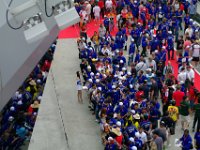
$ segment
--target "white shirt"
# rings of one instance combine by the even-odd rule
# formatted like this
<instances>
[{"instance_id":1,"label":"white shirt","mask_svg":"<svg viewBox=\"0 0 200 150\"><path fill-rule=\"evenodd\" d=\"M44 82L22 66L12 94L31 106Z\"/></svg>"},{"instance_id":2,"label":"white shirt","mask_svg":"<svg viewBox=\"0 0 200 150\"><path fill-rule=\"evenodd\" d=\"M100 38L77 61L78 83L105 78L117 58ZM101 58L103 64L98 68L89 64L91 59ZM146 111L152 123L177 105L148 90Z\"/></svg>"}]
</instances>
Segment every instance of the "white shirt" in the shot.
<instances>
[{"instance_id":1,"label":"white shirt","mask_svg":"<svg viewBox=\"0 0 200 150\"><path fill-rule=\"evenodd\" d=\"M93 9L94 16L100 16L100 12L101 10L99 6L95 6Z\"/></svg>"},{"instance_id":2,"label":"white shirt","mask_svg":"<svg viewBox=\"0 0 200 150\"><path fill-rule=\"evenodd\" d=\"M140 133L139 131L139 136L143 143L143 144L147 142L147 136L145 132Z\"/></svg>"},{"instance_id":3,"label":"white shirt","mask_svg":"<svg viewBox=\"0 0 200 150\"><path fill-rule=\"evenodd\" d=\"M193 53L192 52L192 57L199 57L200 55L200 45L198 44L193 44L195 45L191 46Z\"/></svg>"},{"instance_id":4,"label":"white shirt","mask_svg":"<svg viewBox=\"0 0 200 150\"><path fill-rule=\"evenodd\" d=\"M99 30L99 36L102 37L105 35L106 31L105 27L100 27Z\"/></svg>"},{"instance_id":5,"label":"white shirt","mask_svg":"<svg viewBox=\"0 0 200 150\"><path fill-rule=\"evenodd\" d=\"M148 68L154 67L153 68L153 70L156 71L157 69L156 63L153 59L151 62L149 60L147 64Z\"/></svg>"},{"instance_id":6,"label":"white shirt","mask_svg":"<svg viewBox=\"0 0 200 150\"><path fill-rule=\"evenodd\" d=\"M88 20L88 16L86 11L85 10L81 10L79 13L79 15L83 17L83 19L84 19Z\"/></svg>"},{"instance_id":7,"label":"white shirt","mask_svg":"<svg viewBox=\"0 0 200 150\"><path fill-rule=\"evenodd\" d=\"M193 29L191 28L187 28L185 32L186 33L190 34L189 35L189 37L192 37L193 33Z\"/></svg>"},{"instance_id":8,"label":"white shirt","mask_svg":"<svg viewBox=\"0 0 200 150\"><path fill-rule=\"evenodd\" d=\"M187 70L186 72L187 76L190 81L194 81L193 80L195 76L194 70L192 69L188 70L190 71Z\"/></svg>"},{"instance_id":9,"label":"white shirt","mask_svg":"<svg viewBox=\"0 0 200 150\"><path fill-rule=\"evenodd\" d=\"M179 82L184 82L184 84L187 77L186 73L187 72L183 71L179 73L177 78Z\"/></svg>"},{"instance_id":10,"label":"white shirt","mask_svg":"<svg viewBox=\"0 0 200 150\"><path fill-rule=\"evenodd\" d=\"M147 68L147 64L142 61L140 62L136 65L136 70L138 71L143 70L144 72Z\"/></svg>"},{"instance_id":11,"label":"white shirt","mask_svg":"<svg viewBox=\"0 0 200 150\"><path fill-rule=\"evenodd\" d=\"M91 13L91 4L87 4L86 7L86 11L89 16Z\"/></svg>"},{"instance_id":12,"label":"white shirt","mask_svg":"<svg viewBox=\"0 0 200 150\"><path fill-rule=\"evenodd\" d=\"M112 8L112 3L113 5L112 0L107 0L105 4L107 9L110 8Z\"/></svg>"}]
</instances>

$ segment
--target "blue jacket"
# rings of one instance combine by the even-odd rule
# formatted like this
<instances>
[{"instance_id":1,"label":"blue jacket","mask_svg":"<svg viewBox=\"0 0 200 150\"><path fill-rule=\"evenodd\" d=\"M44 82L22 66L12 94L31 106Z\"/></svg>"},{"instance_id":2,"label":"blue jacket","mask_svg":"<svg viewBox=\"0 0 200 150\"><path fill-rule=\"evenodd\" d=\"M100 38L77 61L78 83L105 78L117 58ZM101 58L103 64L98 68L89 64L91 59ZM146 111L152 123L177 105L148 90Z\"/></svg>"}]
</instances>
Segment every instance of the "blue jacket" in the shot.
<instances>
[{"instance_id":1,"label":"blue jacket","mask_svg":"<svg viewBox=\"0 0 200 150\"><path fill-rule=\"evenodd\" d=\"M180 138L180 141L182 141L182 150L189 150L191 148L192 140L191 136L189 134L186 138L184 135Z\"/></svg>"}]
</instances>

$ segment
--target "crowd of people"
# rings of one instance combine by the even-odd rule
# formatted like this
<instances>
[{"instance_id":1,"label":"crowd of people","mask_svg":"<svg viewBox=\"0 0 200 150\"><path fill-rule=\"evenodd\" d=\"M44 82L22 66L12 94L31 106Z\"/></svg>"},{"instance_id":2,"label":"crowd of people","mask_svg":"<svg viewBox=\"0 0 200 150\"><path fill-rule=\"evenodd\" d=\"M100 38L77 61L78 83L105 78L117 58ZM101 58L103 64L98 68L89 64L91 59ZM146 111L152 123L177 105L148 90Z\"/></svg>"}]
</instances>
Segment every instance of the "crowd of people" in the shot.
<instances>
[{"instance_id":1,"label":"crowd of people","mask_svg":"<svg viewBox=\"0 0 200 150\"><path fill-rule=\"evenodd\" d=\"M82 92L83 89L88 91L89 101L89 107L97 121L100 125L102 142L105 146L105 150L115 150L119 149L136 150L148 149L155 150L162 150L170 146L170 136L175 135L177 123L181 121L181 125L183 132L183 137L177 137L179 145L183 150L188 150L193 148L200 149L200 93L194 86L195 77L194 68L199 68L200 46L200 28L193 18L196 13L197 1L193 0L140 0L110 0L84 1L76 0L75 6L81 18L80 27L80 37L77 41L81 62L80 66L81 70L77 72L77 81L78 99L79 103L83 103ZM87 32L87 24L93 21L99 28L92 37L88 37ZM191 127L196 136L191 137L189 131ZM172 61L178 63L178 69L171 64ZM178 77L175 76L175 69L177 69ZM117 29L115 34L115 28ZM193 120L191 116L194 116Z\"/></svg>"},{"instance_id":2,"label":"crowd of people","mask_svg":"<svg viewBox=\"0 0 200 150\"><path fill-rule=\"evenodd\" d=\"M24 144L28 145L34 126L37 117L37 113L39 108L41 99L43 92L44 87L53 58L54 50L55 52L56 42L54 42L43 57L38 64L31 73L21 86L15 93L8 103L1 112L0 115L0 149L3 150L19 150Z\"/></svg>"}]
</instances>

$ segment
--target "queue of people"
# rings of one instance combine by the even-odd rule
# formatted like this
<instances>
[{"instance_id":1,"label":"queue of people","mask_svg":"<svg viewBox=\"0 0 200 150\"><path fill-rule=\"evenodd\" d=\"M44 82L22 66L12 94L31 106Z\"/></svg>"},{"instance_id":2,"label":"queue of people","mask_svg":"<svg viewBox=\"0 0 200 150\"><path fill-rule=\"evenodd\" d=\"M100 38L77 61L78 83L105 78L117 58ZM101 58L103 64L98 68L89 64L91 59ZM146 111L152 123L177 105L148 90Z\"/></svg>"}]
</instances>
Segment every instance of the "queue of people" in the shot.
<instances>
[{"instance_id":1,"label":"queue of people","mask_svg":"<svg viewBox=\"0 0 200 150\"><path fill-rule=\"evenodd\" d=\"M195 68L199 68L200 46L200 28L196 22L192 19L195 13L197 1L183 1L172 0L164 1L150 0L146 1L120 0L101 0L97 1L76 1L75 6L81 18L80 28L85 28L80 30L80 37L77 41L81 62L80 66L83 79L83 87L78 89L88 89L89 107L95 117L97 122L100 124L102 141L105 146L105 150L127 149L134 150L150 149L153 150L161 150L171 145L170 141L170 137L176 135L176 127L180 118L182 130L184 132L183 137L177 137L183 150L187 150L193 148L200 149L200 116L200 93L194 86L195 74L191 63ZM87 32L87 26L94 18L99 28L92 37L88 37ZM195 133L194 138L189 135L189 128L192 128ZM171 61L177 60L178 68L173 67ZM77 87L80 87L80 76L77 74ZM112 35L115 27L119 28L114 37ZM174 76L175 69L178 69L178 77ZM189 116L194 113L194 120ZM102 17L102 22L98 19ZM189 126L192 122L194 126Z\"/></svg>"},{"instance_id":2,"label":"queue of people","mask_svg":"<svg viewBox=\"0 0 200 150\"><path fill-rule=\"evenodd\" d=\"M56 42L54 42L43 57L38 64L34 69L21 86L15 93L8 103L1 112L0 115L0 149L3 150L19 150L24 144L28 144L34 127L37 116L38 111L42 97L44 87L53 58L53 56L56 46Z\"/></svg>"}]
</instances>

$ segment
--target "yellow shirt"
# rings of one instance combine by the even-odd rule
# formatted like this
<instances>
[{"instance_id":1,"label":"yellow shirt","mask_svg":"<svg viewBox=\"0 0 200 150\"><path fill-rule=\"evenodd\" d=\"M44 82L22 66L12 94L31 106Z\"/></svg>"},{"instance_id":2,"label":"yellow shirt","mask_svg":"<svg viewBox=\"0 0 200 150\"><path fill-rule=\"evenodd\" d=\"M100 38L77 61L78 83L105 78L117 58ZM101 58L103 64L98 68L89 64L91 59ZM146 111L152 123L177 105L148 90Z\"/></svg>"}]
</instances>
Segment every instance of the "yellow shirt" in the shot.
<instances>
[{"instance_id":1,"label":"yellow shirt","mask_svg":"<svg viewBox=\"0 0 200 150\"><path fill-rule=\"evenodd\" d=\"M178 118L177 117L179 113L178 107L174 106L168 106L168 110L170 117L174 120L172 121L177 121Z\"/></svg>"}]
</instances>

